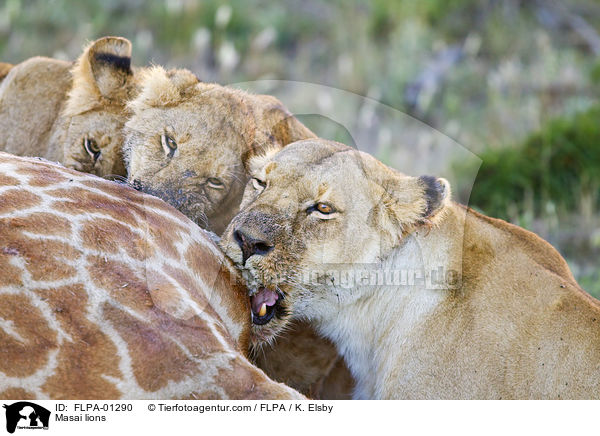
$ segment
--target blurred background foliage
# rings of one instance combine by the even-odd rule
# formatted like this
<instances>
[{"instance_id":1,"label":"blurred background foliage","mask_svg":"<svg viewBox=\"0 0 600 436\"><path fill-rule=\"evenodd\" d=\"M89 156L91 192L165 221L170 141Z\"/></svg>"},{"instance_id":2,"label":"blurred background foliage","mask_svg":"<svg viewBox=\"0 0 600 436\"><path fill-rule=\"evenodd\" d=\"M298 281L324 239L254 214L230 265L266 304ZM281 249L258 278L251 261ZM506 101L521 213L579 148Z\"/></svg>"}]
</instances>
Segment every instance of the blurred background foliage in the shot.
<instances>
[{"instance_id":1,"label":"blurred background foliage","mask_svg":"<svg viewBox=\"0 0 600 436\"><path fill-rule=\"evenodd\" d=\"M128 37L134 45L134 64L143 65L151 63L190 68L203 80L224 83L270 79L296 80L321 84L369 97L417 118L480 156L483 161L475 183L460 178L471 164L438 156L423 132L404 131L385 118L376 125L378 134L369 151L388 162L398 141L415 145L415 153L407 159L443 159L457 181L453 190L471 195L470 205L490 215L500 217L531 229L550 241L565 256L583 288L600 297L600 85L600 2L592 0L431 0L416 1L318 0L85 0L0 0L0 61L16 63L36 54L75 60L85 42L109 34ZM312 126L321 136L348 139L346 132L320 130L317 121Z\"/></svg>"}]
</instances>

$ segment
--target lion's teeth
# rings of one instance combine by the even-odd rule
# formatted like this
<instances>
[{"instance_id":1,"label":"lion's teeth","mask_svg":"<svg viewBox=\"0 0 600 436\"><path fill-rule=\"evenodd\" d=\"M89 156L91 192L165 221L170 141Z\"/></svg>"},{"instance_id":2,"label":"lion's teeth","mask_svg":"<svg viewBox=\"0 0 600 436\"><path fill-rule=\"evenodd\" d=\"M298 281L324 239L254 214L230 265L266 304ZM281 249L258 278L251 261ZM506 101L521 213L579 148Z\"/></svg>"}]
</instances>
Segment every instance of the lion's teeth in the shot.
<instances>
[{"instance_id":1,"label":"lion's teeth","mask_svg":"<svg viewBox=\"0 0 600 436\"><path fill-rule=\"evenodd\" d=\"M267 307L266 303L263 303L258 314L261 317L265 315L267 311Z\"/></svg>"}]
</instances>

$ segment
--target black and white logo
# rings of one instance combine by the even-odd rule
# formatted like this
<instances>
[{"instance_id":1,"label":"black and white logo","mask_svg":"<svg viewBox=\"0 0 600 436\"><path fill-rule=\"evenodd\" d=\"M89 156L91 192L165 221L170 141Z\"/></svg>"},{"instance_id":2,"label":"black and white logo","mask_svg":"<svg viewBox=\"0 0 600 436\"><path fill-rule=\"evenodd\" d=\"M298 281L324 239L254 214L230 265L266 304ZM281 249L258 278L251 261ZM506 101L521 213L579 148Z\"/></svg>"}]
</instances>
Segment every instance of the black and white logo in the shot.
<instances>
[{"instance_id":1,"label":"black and white logo","mask_svg":"<svg viewBox=\"0 0 600 436\"><path fill-rule=\"evenodd\" d=\"M6 428L9 433L14 433L16 429L48 429L51 412L43 407L31 402L21 401L23 402L17 402L10 405L2 405L6 410Z\"/></svg>"}]
</instances>

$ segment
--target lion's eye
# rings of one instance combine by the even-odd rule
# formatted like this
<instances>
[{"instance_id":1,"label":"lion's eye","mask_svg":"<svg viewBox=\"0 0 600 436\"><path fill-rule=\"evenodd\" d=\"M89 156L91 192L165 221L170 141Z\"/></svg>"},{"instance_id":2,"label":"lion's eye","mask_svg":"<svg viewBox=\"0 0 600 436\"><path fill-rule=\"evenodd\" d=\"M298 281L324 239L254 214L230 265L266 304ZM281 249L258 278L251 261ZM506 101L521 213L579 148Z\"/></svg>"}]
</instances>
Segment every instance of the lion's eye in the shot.
<instances>
[{"instance_id":1,"label":"lion's eye","mask_svg":"<svg viewBox=\"0 0 600 436\"><path fill-rule=\"evenodd\" d=\"M161 136L161 144L166 155L170 158L172 158L177 148L177 144L174 139L169 136L165 134L164 134L162 135Z\"/></svg>"},{"instance_id":2,"label":"lion's eye","mask_svg":"<svg viewBox=\"0 0 600 436\"><path fill-rule=\"evenodd\" d=\"M329 214L333 213L333 209L330 205L323 203L318 203L316 206L316 210L324 214Z\"/></svg>"},{"instance_id":3,"label":"lion's eye","mask_svg":"<svg viewBox=\"0 0 600 436\"><path fill-rule=\"evenodd\" d=\"M330 205L325 203L319 202L312 206L307 209L307 212L310 213L316 212L317 213L323 218L330 218L332 214L333 214L337 211Z\"/></svg>"},{"instance_id":4,"label":"lion's eye","mask_svg":"<svg viewBox=\"0 0 600 436\"><path fill-rule=\"evenodd\" d=\"M266 186L266 182L256 178L254 178L253 177L252 182L254 189L259 190L263 190Z\"/></svg>"},{"instance_id":5,"label":"lion's eye","mask_svg":"<svg viewBox=\"0 0 600 436\"><path fill-rule=\"evenodd\" d=\"M95 140L91 138L85 137L83 141L83 146L85 150L88 154L93 160L95 162L97 161L101 154L100 148L99 147Z\"/></svg>"},{"instance_id":6,"label":"lion's eye","mask_svg":"<svg viewBox=\"0 0 600 436\"><path fill-rule=\"evenodd\" d=\"M217 178L208 178L207 181L208 186L214 189L223 189L224 187L224 185L222 181Z\"/></svg>"}]
</instances>

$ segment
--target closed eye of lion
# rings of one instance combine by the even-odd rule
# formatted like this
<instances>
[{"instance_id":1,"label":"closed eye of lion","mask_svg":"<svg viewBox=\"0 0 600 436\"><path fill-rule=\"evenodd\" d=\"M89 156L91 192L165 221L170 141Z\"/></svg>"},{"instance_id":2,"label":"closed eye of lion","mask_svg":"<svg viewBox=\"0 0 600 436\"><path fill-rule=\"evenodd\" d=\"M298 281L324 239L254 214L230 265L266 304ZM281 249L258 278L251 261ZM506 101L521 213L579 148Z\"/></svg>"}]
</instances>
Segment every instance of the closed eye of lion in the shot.
<instances>
[{"instance_id":1,"label":"closed eye of lion","mask_svg":"<svg viewBox=\"0 0 600 436\"><path fill-rule=\"evenodd\" d=\"M0 139L0 149L21 156L36 156L59 162L68 167L101 176L110 175L126 175L121 150L123 140L121 134L127 115L125 104L136 92L136 74L130 65L131 57L131 44L127 39L118 37L103 37L89 44L75 63L42 57L34 57L14 66L0 64L0 77L5 73L0 90L0 129L3 133Z\"/></svg>"},{"instance_id":2,"label":"closed eye of lion","mask_svg":"<svg viewBox=\"0 0 600 436\"><path fill-rule=\"evenodd\" d=\"M62 147L62 163L68 167L102 176L114 175L125 176L126 172L122 153L123 135L123 127L129 115L126 104L138 91L138 76L143 69L135 69L131 67L131 44L126 38L108 37L92 43L78 60L73 69L73 84L61 115L60 127L54 137L54 142Z\"/></svg>"},{"instance_id":3,"label":"closed eye of lion","mask_svg":"<svg viewBox=\"0 0 600 436\"><path fill-rule=\"evenodd\" d=\"M355 398L452 399L529 399L600 398L600 303L580 289L563 258L549 244L536 235L511 224L482 215L451 201L448 181L430 176L412 177L400 174L368 155L338 143L317 139L292 143L278 153L254 158L250 163L253 179L247 186L239 214L232 220L221 240L222 247L241 270L251 286L250 298L253 317L253 342L269 342L295 319L308 320L337 346L356 380Z\"/></svg>"}]
</instances>

